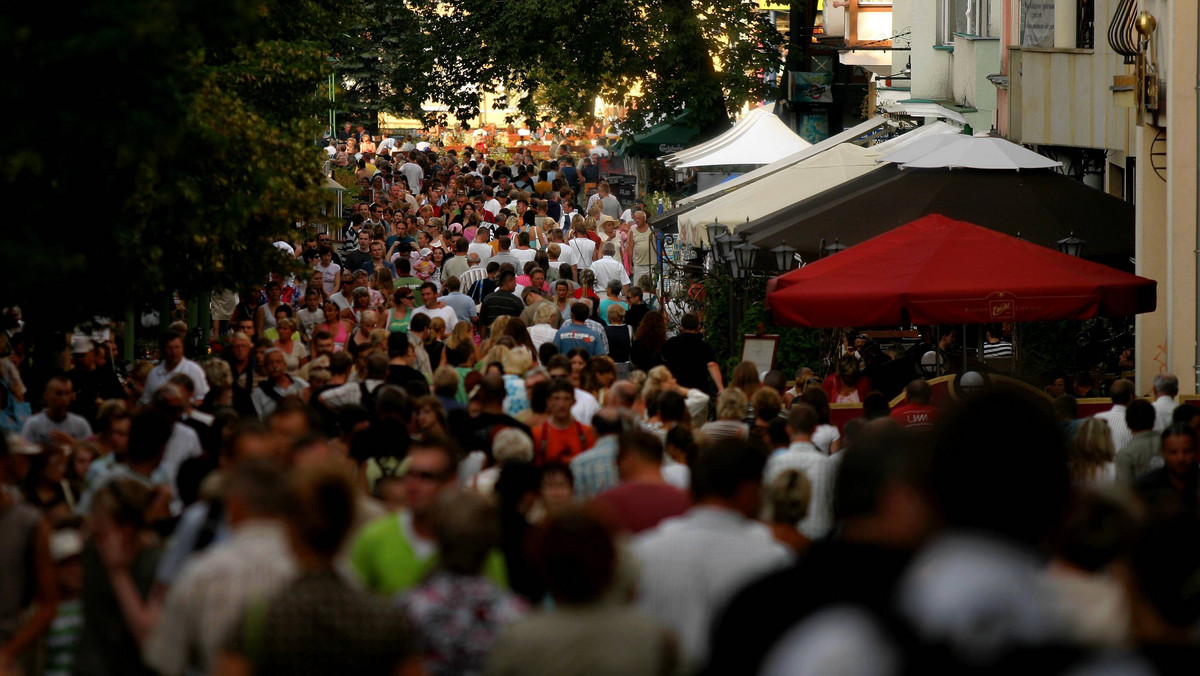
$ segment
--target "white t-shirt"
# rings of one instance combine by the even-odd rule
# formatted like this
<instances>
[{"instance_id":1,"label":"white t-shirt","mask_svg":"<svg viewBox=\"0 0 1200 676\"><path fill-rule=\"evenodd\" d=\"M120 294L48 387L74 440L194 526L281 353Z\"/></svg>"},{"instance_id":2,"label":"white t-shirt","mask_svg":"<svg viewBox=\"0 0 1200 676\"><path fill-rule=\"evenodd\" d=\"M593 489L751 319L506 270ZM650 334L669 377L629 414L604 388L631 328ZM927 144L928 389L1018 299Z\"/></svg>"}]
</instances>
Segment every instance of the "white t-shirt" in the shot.
<instances>
[{"instance_id":1,"label":"white t-shirt","mask_svg":"<svg viewBox=\"0 0 1200 676\"><path fill-rule=\"evenodd\" d=\"M811 438L812 443L823 453L827 455L830 454L830 450L833 442L840 439L840 433L837 427L831 424L822 424L817 426Z\"/></svg>"},{"instance_id":2,"label":"white t-shirt","mask_svg":"<svg viewBox=\"0 0 1200 676\"><path fill-rule=\"evenodd\" d=\"M558 243L560 248L560 253L558 259L558 264L560 265L564 263L572 265L577 264L577 256L573 249L566 243ZM552 261L551 266L555 265Z\"/></svg>"},{"instance_id":3,"label":"white t-shirt","mask_svg":"<svg viewBox=\"0 0 1200 676\"><path fill-rule=\"evenodd\" d=\"M469 244L468 257L470 253L476 253L479 257L481 267L486 267L486 265L492 256L492 247L487 243L473 242Z\"/></svg>"},{"instance_id":4,"label":"white t-shirt","mask_svg":"<svg viewBox=\"0 0 1200 676\"><path fill-rule=\"evenodd\" d=\"M431 319L435 317L440 317L444 320L446 328L445 329L447 337L458 321L457 313L448 305L438 309L429 309L423 305L413 310L413 315L422 314L428 315Z\"/></svg>"},{"instance_id":5,"label":"white t-shirt","mask_svg":"<svg viewBox=\"0 0 1200 676\"><path fill-rule=\"evenodd\" d=\"M318 263L315 268L321 275L323 290L327 296L333 294L335 289L337 280L341 270L341 266L331 261L328 266L323 266Z\"/></svg>"},{"instance_id":6,"label":"white t-shirt","mask_svg":"<svg viewBox=\"0 0 1200 676\"><path fill-rule=\"evenodd\" d=\"M589 269L592 263L595 250L596 243L586 237L577 237L568 242L568 247L576 257L575 264L581 269Z\"/></svg>"},{"instance_id":7,"label":"white t-shirt","mask_svg":"<svg viewBox=\"0 0 1200 676\"><path fill-rule=\"evenodd\" d=\"M521 270L526 262L533 261L537 251L531 248L523 250L518 248L514 248L509 252L521 262Z\"/></svg>"}]
</instances>

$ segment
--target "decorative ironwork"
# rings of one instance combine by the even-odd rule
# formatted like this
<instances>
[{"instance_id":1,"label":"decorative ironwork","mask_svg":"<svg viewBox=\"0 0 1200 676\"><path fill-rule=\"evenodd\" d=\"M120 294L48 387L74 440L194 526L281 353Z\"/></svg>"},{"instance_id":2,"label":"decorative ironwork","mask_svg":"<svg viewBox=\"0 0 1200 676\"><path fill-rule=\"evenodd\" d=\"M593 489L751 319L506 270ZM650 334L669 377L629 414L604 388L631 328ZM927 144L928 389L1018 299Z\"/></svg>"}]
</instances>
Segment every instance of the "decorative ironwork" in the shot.
<instances>
[{"instance_id":1,"label":"decorative ironwork","mask_svg":"<svg viewBox=\"0 0 1200 676\"><path fill-rule=\"evenodd\" d=\"M1139 39L1135 27L1138 12L1137 7L1137 0L1120 0L1109 27L1107 35L1109 44L1115 52L1123 56L1125 64L1133 64L1139 51Z\"/></svg>"}]
</instances>

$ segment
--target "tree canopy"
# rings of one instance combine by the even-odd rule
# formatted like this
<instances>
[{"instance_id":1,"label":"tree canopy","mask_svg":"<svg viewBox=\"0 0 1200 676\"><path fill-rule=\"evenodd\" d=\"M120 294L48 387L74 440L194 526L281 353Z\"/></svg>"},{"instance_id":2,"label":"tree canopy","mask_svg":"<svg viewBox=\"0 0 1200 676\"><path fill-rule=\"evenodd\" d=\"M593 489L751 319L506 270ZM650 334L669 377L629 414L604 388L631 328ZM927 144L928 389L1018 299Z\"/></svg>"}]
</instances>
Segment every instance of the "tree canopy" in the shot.
<instances>
[{"instance_id":1,"label":"tree canopy","mask_svg":"<svg viewBox=\"0 0 1200 676\"><path fill-rule=\"evenodd\" d=\"M10 73L3 95L10 111L20 111L25 123L2 158L2 178L15 208L0 261L8 276L0 295L3 304L16 303L47 321L71 322L95 313L118 313L140 300L156 300L175 290L189 296L215 288L239 288L286 264L270 243L288 232L294 222L318 217L322 201L318 120L323 104L320 89L327 80L328 26L343 22L344 3L333 0L186 1L158 0L103 0L53 14L31 5L13 5L0 29Z\"/></svg>"},{"instance_id":2,"label":"tree canopy","mask_svg":"<svg viewBox=\"0 0 1200 676\"><path fill-rule=\"evenodd\" d=\"M597 98L621 102L639 88L638 111L625 124L634 131L689 111L689 122L702 127L727 122L729 109L775 95L761 74L779 67L781 36L752 1L714 2L691 0L531 0L519 3L484 0L447 0L422 6L397 0L374 0L365 4L355 29L347 37L338 67L350 109L367 113L383 111L423 120L427 124L445 122L448 112L463 120L478 115L485 91L501 93L501 102L519 110L523 121L533 124L589 120ZM445 108L445 112L427 112L420 107L428 101Z\"/></svg>"}]
</instances>

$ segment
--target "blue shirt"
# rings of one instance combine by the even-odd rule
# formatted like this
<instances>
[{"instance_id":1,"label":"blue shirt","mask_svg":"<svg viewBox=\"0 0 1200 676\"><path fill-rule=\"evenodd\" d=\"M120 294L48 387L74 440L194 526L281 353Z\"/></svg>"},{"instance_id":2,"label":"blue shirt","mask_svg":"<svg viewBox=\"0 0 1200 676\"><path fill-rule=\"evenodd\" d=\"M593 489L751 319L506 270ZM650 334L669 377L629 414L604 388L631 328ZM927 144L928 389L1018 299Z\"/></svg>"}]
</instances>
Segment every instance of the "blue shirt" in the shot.
<instances>
[{"instance_id":1,"label":"blue shirt","mask_svg":"<svg viewBox=\"0 0 1200 676\"><path fill-rule=\"evenodd\" d=\"M587 325L570 321L561 326L554 340L555 345L561 354L567 354L571 349L582 348L591 356L599 356L605 354L601 335L594 329Z\"/></svg>"},{"instance_id":2,"label":"blue shirt","mask_svg":"<svg viewBox=\"0 0 1200 676\"><path fill-rule=\"evenodd\" d=\"M453 309L460 321L469 321L478 314L474 301L468 296L460 292L453 292L442 297L442 302Z\"/></svg>"}]
</instances>

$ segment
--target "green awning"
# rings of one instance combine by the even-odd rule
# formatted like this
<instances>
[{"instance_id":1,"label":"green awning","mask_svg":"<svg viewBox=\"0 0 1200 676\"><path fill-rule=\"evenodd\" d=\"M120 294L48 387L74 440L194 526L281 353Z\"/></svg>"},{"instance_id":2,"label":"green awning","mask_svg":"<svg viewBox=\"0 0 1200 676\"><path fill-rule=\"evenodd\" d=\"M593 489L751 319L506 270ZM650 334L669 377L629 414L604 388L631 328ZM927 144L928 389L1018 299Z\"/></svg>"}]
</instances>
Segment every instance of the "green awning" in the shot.
<instances>
[{"instance_id":1,"label":"green awning","mask_svg":"<svg viewBox=\"0 0 1200 676\"><path fill-rule=\"evenodd\" d=\"M688 126L682 122L686 114L672 122L656 125L637 135L624 137L614 148L618 155L655 158L681 150L687 147L690 141L700 133L700 129Z\"/></svg>"}]
</instances>

